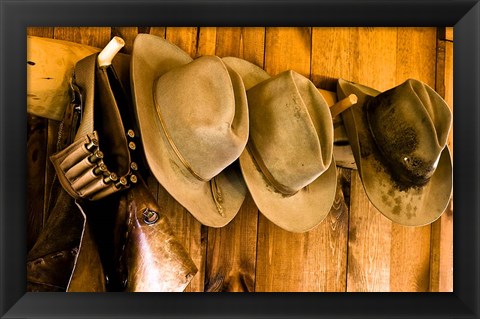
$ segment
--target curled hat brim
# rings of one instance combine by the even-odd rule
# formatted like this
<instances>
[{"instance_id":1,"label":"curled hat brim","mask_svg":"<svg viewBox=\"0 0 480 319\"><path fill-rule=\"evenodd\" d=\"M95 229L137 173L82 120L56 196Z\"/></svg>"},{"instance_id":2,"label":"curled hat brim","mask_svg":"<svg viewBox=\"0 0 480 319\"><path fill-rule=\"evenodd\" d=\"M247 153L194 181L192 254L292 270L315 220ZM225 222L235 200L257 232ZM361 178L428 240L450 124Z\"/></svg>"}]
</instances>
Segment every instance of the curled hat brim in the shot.
<instances>
[{"instance_id":1,"label":"curled hat brim","mask_svg":"<svg viewBox=\"0 0 480 319\"><path fill-rule=\"evenodd\" d=\"M401 184L393 177L374 142L367 123L364 105L367 98L376 96L381 93L371 88L339 79L337 87L337 95L340 100L351 93L356 94L358 98L358 103L342 113L343 122L349 139L360 176L367 196L372 204L386 217L396 223L407 226L421 226L429 224L438 219L445 210L451 197L452 191L452 163L450 153L447 146L442 150L438 164L434 174L424 186L412 186Z\"/></svg>"},{"instance_id":2,"label":"curled hat brim","mask_svg":"<svg viewBox=\"0 0 480 319\"><path fill-rule=\"evenodd\" d=\"M247 147L240 157L240 165L245 181L255 203L263 215L276 225L286 230L299 233L308 231L315 227L327 216L330 211L334 201L336 192L337 181L335 160L333 158L330 165L326 171L310 184L293 195L289 196L284 195L276 191L269 183L253 159L252 155ZM238 58L227 57L223 58L224 62L234 70L242 77L246 90L271 77L264 70L249 62Z\"/></svg>"},{"instance_id":3,"label":"curled hat brim","mask_svg":"<svg viewBox=\"0 0 480 319\"><path fill-rule=\"evenodd\" d=\"M237 214L245 198L247 190L239 169L234 165L230 165L214 178L221 191L223 196L222 204L224 216L221 216L213 199L210 182L205 182L195 179L181 163L173 150L163 130L154 103L153 94L153 87L155 80L163 74L174 68L190 63L193 59L186 53L163 38L146 34L139 34L134 41L131 64L131 83L134 106L146 159L151 171L160 184L184 207L202 224L211 227L222 227L229 223ZM244 89L239 76L232 78L232 83L235 89Z\"/></svg>"}]
</instances>

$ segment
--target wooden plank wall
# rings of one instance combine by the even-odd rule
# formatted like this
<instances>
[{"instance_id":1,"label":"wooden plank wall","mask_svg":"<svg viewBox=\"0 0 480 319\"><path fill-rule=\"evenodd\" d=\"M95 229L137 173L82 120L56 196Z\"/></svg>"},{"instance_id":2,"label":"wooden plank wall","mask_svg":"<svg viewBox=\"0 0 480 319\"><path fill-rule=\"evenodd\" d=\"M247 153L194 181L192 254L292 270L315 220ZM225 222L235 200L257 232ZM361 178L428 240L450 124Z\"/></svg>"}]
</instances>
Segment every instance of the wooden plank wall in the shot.
<instances>
[{"instance_id":1,"label":"wooden plank wall","mask_svg":"<svg viewBox=\"0 0 480 319\"><path fill-rule=\"evenodd\" d=\"M283 230L273 224L259 212L249 194L236 218L228 226L218 229L202 226L158 184L151 175L147 179L150 189L167 213L173 227L200 270L186 290L191 292L292 291L336 292L381 291L453 291L453 203L442 217L431 225L416 228L397 225L385 218L368 202L357 171L337 167L338 184L335 202L329 215L319 226L304 234L294 234ZM163 37L176 44L194 58L204 55L232 56L241 57L262 67L271 75L290 69L309 77L317 87L333 91L339 77L384 90L399 84L409 78L416 78L435 88L453 108L453 28L278 28L152 27L88 27L76 28L56 27L52 28L29 28L27 34L32 35L67 40L103 48L114 35L120 36L127 42L122 52L131 53L134 38L139 33L149 33ZM52 154L59 122L29 115L27 120L28 136L28 249L32 246L47 217L44 211L46 192L53 178L53 169L47 157ZM453 150L453 136L448 144Z\"/></svg>"}]
</instances>

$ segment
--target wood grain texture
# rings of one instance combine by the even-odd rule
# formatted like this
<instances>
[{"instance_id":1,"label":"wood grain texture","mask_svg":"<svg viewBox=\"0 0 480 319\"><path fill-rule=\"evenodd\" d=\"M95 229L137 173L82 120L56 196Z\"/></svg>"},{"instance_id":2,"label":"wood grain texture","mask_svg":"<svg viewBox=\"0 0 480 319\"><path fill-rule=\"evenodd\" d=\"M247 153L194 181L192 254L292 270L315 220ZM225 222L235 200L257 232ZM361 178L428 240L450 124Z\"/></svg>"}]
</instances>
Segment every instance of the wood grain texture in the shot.
<instances>
[{"instance_id":1,"label":"wood grain texture","mask_svg":"<svg viewBox=\"0 0 480 319\"><path fill-rule=\"evenodd\" d=\"M217 36L215 27L200 27L199 30L196 56L194 57L198 57L204 55L215 55L216 44L216 40Z\"/></svg>"},{"instance_id":2,"label":"wood grain texture","mask_svg":"<svg viewBox=\"0 0 480 319\"><path fill-rule=\"evenodd\" d=\"M127 54L132 54L133 44L134 41L139 32L139 28L137 27L113 27L111 30L111 38L115 37L116 36L120 37L125 41L125 45L121 50L120 52Z\"/></svg>"},{"instance_id":3,"label":"wood grain texture","mask_svg":"<svg viewBox=\"0 0 480 319\"><path fill-rule=\"evenodd\" d=\"M291 69L304 76L310 79L310 68L311 58L310 54L312 43L311 32L311 28L276 28L267 28L266 33L265 66L265 70L272 76L284 71Z\"/></svg>"},{"instance_id":4,"label":"wood grain texture","mask_svg":"<svg viewBox=\"0 0 480 319\"><path fill-rule=\"evenodd\" d=\"M453 199L452 199L443 215L431 225L431 248L430 271L430 291L453 292ZM436 91L442 96L453 111L453 42L444 40L439 38L437 42L437 72ZM453 161L453 126L448 139L448 146L450 149Z\"/></svg>"},{"instance_id":5,"label":"wood grain texture","mask_svg":"<svg viewBox=\"0 0 480 319\"><path fill-rule=\"evenodd\" d=\"M342 183L338 183L335 203L329 215L316 227L307 233L299 234L288 232L276 226L261 214L259 219L257 261L256 291L346 291L346 240L348 220L348 209L343 200ZM265 69L272 75L291 69L308 77L310 72L311 28L267 28L265 50Z\"/></svg>"},{"instance_id":6,"label":"wood grain texture","mask_svg":"<svg viewBox=\"0 0 480 319\"><path fill-rule=\"evenodd\" d=\"M255 292L256 251L258 210L249 193L236 217L227 226L220 228L208 228L207 259L205 277L205 291L210 292Z\"/></svg>"},{"instance_id":7,"label":"wood grain texture","mask_svg":"<svg viewBox=\"0 0 480 319\"><path fill-rule=\"evenodd\" d=\"M446 27L445 30L445 40L452 41L454 40L454 28L452 27Z\"/></svg>"},{"instance_id":8,"label":"wood grain texture","mask_svg":"<svg viewBox=\"0 0 480 319\"><path fill-rule=\"evenodd\" d=\"M375 209L366 196L362 183L357 171L352 171L351 182L350 213L348 247L347 292L387 292L390 288L390 261L391 239L391 222Z\"/></svg>"},{"instance_id":9,"label":"wood grain texture","mask_svg":"<svg viewBox=\"0 0 480 319\"><path fill-rule=\"evenodd\" d=\"M430 235L431 229L430 225L419 227L407 227L393 223L392 226L392 242L390 272L390 291L428 291L429 285ZM397 45L396 86L409 78L413 78L421 81L432 87L435 87L436 49L436 40L437 34L435 28L398 28Z\"/></svg>"},{"instance_id":10,"label":"wood grain texture","mask_svg":"<svg viewBox=\"0 0 480 319\"><path fill-rule=\"evenodd\" d=\"M267 221L265 217L260 218L258 236L257 269L256 291L277 292L344 292L347 288L346 276L348 217L348 205L344 202L349 191L350 175L350 170L338 168L338 180L336 197L332 209L325 219L311 231L301 234L288 232Z\"/></svg>"},{"instance_id":11,"label":"wood grain texture","mask_svg":"<svg viewBox=\"0 0 480 319\"><path fill-rule=\"evenodd\" d=\"M55 27L54 34L54 38L88 45L100 48L102 48L107 45L111 38L111 27Z\"/></svg>"},{"instance_id":12,"label":"wood grain texture","mask_svg":"<svg viewBox=\"0 0 480 319\"><path fill-rule=\"evenodd\" d=\"M333 208L325 220L310 232L301 235L287 232L274 225L260 213L249 194L235 219L224 228L216 229L202 226L150 175L146 177L147 184L167 216L174 231L200 270L185 291L453 291L453 199L442 217L429 226L415 228L402 226L392 223L373 207L366 196L358 172L339 168L336 199ZM204 55L238 56L262 67L273 76L290 68L308 77L320 88L334 90L339 76L383 91L401 83L408 78L420 79L437 90L453 109L453 28L297 28L131 27L57 27L53 28L27 28L27 34L72 41L102 48L115 35L121 36L128 43L122 52L130 53L134 38L139 33L149 33L165 38L179 46L194 58ZM28 203L28 246L32 243L45 218L44 202L54 173L47 155L53 153L59 122L29 116L27 123L28 198L36 198ZM453 134L447 142L453 151Z\"/></svg>"},{"instance_id":13,"label":"wood grain texture","mask_svg":"<svg viewBox=\"0 0 480 319\"><path fill-rule=\"evenodd\" d=\"M312 31L312 63L311 78L314 84L319 88L335 92L338 78L350 79L351 50L349 41L351 28L321 28L315 27Z\"/></svg>"},{"instance_id":14,"label":"wood grain texture","mask_svg":"<svg viewBox=\"0 0 480 319\"><path fill-rule=\"evenodd\" d=\"M257 237L258 210L249 194L236 217L226 227L218 229L208 228L208 245L205 284L205 291L251 292L255 290L256 249ZM248 56L252 58L251 63L255 57L263 57L265 28L249 29L247 33L244 28L220 28L216 33L216 50L215 54L221 57L228 56L243 57ZM263 60L257 60L258 65L263 67Z\"/></svg>"},{"instance_id":15,"label":"wood grain texture","mask_svg":"<svg viewBox=\"0 0 480 319\"><path fill-rule=\"evenodd\" d=\"M27 30L27 35L31 36L44 37L49 38L53 38L54 34L54 28L52 27L28 27Z\"/></svg>"},{"instance_id":16,"label":"wood grain texture","mask_svg":"<svg viewBox=\"0 0 480 319\"><path fill-rule=\"evenodd\" d=\"M195 27L168 27L166 30L166 39L176 45L189 54L192 58L196 57L197 53L197 43L199 28Z\"/></svg>"},{"instance_id":17,"label":"wood grain texture","mask_svg":"<svg viewBox=\"0 0 480 319\"><path fill-rule=\"evenodd\" d=\"M216 55L223 57L232 56L244 59L258 66L263 67L264 63L265 32L265 28L257 28L254 27L250 28L219 28L217 31L217 36Z\"/></svg>"},{"instance_id":18,"label":"wood grain texture","mask_svg":"<svg viewBox=\"0 0 480 319\"><path fill-rule=\"evenodd\" d=\"M204 291L205 266L207 233L207 228L201 225L190 213L171 197L163 187L159 184L158 191L158 199L162 206L165 207L165 211L175 232L198 268L198 272L185 291L194 292L200 292ZM186 52L193 58L198 54L197 38L198 28L194 27L168 27L165 32L166 39L178 46Z\"/></svg>"},{"instance_id":19,"label":"wood grain texture","mask_svg":"<svg viewBox=\"0 0 480 319\"><path fill-rule=\"evenodd\" d=\"M369 201L366 195L357 171L352 173L349 232L347 288L348 292L365 291L390 291L390 270L391 230L392 222L383 216ZM382 91L395 86L396 66L397 28L352 28L350 38L351 55L350 60L350 73L352 81L375 88Z\"/></svg>"},{"instance_id":20,"label":"wood grain texture","mask_svg":"<svg viewBox=\"0 0 480 319\"><path fill-rule=\"evenodd\" d=\"M165 34L166 28L164 27L152 27L150 28L148 33L154 35L165 38Z\"/></svg>"}]
</instances>

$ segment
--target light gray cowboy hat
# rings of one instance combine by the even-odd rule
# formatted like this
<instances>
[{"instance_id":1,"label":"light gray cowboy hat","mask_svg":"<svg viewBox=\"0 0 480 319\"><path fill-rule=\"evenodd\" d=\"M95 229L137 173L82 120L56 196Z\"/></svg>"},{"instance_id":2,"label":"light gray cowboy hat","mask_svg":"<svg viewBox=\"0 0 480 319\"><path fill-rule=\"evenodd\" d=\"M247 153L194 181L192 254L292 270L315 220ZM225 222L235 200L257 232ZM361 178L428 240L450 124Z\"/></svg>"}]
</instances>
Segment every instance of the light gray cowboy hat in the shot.
<instances>
[{"instance_id":1,"label":"light gray cowboy hat","mask_svg":"<svg viewBox=\"0 0 480 319\"><path fill-rule=\"evenodd\" d=\"M234 218L243 202L247 191L239 169L231 165L239 156L245 147L248 137L248 110L245 89L242 81L238 74L225 65L220 58L213 56L205 56L194 60L181 49L162 38L146 34L139 34L134 41L131 65L131 78L135 109L146 159L152 173L163 187L202 224L213 227L222 227Z\"/></svg>"},{"instance_id":2,"label":"light gray cowboy hat","mask_svg":"<svg viewBox=\"0 0 480 319\"><path fill-rule=\"evenodd\" d=\"M320 223L330 211L335 197L336 189L336 168L333 156L333 123L327 103L312 82L303 76L293 71L286 71L274 77L270 77L264 70L245 60L229 57L223 59L227 65L239 73L244 81L249 105L250 133L249 141L245 150L240 157L240 166L248 188L257 206L264 216L283 229L294 232L306 232Z\"/></svg>"},{"instance_id":3,"label":"light gray cowboy hat","mask_svg":"<svg viewBox=\"0 0 480 319\"><path fill-rule=\"evenodd\" d=\"M421 226L434 222L444 211L452 194L452 166L450 154L446 143L452 120L451 112L446 103L434 90L420 81L409 79L400 85L382 93L371 88L339 79L337 87L337 94L339 99L353 93L358 96L358 103L342 113L343 120L366 194L371 202L384 216L397 223L409 226Z\"/></svg>"}]
</instances>

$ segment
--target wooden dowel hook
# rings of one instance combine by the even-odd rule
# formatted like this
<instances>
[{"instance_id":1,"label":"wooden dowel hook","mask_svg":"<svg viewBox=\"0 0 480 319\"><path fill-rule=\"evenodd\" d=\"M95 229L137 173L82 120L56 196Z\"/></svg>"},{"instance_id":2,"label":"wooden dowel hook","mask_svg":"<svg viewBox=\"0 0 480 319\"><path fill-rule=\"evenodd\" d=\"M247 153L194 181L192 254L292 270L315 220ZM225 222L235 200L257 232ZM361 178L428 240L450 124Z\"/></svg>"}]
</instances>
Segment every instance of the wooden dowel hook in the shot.
<instances>
[{"instance_id":1,"label":"wooden dowel hook","mask_svg":"<svg viewBox=\"0 0 480 319\"><path fill-rule=\"evenodd\" d=\"M102 67L111 65L111 63L115 55L119 52L121 48L125 46L125 41L121 38L117 36L116 36L111 39L111 40L99 54L98 57L98 64L101 68Z\"/></svg>"},{"instance_id":2,"label":"wooden dowel hook","mask_svg":"<svg viewBox=\"0 0 480 319\"><path fill-rule=\"evenodd\" d=\"M350 94L350 95L343 99L339 101L330 107L330 111L332 116L332 118L338 115L358 102L358 97L354 94Z\"/></svg>"}]
</instances>

